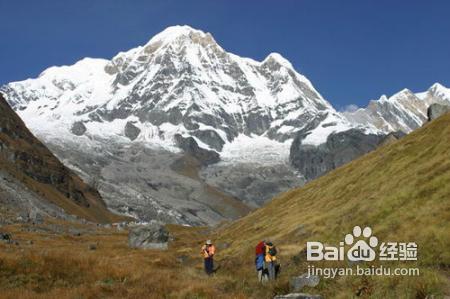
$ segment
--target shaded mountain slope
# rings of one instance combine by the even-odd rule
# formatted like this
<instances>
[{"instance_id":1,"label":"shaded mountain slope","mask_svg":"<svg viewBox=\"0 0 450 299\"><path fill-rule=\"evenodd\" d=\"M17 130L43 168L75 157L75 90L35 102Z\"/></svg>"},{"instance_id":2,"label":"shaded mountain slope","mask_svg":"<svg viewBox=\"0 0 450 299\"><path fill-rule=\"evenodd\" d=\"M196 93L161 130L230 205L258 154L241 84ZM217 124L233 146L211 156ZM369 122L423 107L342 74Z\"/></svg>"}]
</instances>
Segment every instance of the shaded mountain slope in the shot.
<instances>
[{"instance_id":1,"label":"shaded mountain slope","mask_svg":"<svg viewBox=\"0 0 450 299\"><path fill-rule=\"evenodd\" d=\"M306 263L295 264L291 258L304 250L307 241L317 241L337 245L354 226L370 226L379 239L403 242L417 242L419 249L419 258L416 265L421 269L421 278L401 277L394 280L370 277L360 284L369 284L373 292L368 295L411 297L423 298L419 294L450 292L443 286L448 285L448 271L450 264L450 166L450 114L446 114L396 142L382 146L376 150L307 184L303 187L282 194L258 210L220 230L218 239L222 242L229 242L230 246L223 254L235 256L244 256L252 261L254 243L262 239L272 239L279 245L284 255L283 261L289 273L300 274L306 272ZM351 281L346 279L324 281L324 295L335 295L342 291L345 296L353 295L350 285ZM300 254L300 260L304 263L304 257ZM335 283L334 287L325 287Z\"/></svg>"},{"instance_id":2,"label":"shaded mountain slope","mask_svg":"<svg viewBox=\"0 0 450 299\"><path fill-rule=\"evenodd\" d=\"M0 166L1 170L9 174L39 196L62 208L68 213L96 222L109 222L120 218L108 211L99 193L93 188L89 186L58 160L42 143L35 138L22 121L9 106L0 94Z\"/></svg>"}]
</instances>

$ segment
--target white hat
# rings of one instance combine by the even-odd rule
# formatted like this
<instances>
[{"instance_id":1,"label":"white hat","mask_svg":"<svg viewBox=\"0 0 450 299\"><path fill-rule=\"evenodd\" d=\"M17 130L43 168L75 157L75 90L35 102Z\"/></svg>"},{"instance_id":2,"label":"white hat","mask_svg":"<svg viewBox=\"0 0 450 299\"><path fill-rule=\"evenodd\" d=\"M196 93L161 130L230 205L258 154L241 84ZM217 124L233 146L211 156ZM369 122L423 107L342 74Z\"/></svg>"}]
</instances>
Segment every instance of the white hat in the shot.
<instances>
[{"instance_id":1,"label":"white hat","mask_svg":"<svg viewBox=\"0 0 450 299\"><path fill-rule=\"evenodd\" d=\"M206 243L206 245L212 245L212 241L211 240L207 240Z\"/></svg>"}]
</instances>

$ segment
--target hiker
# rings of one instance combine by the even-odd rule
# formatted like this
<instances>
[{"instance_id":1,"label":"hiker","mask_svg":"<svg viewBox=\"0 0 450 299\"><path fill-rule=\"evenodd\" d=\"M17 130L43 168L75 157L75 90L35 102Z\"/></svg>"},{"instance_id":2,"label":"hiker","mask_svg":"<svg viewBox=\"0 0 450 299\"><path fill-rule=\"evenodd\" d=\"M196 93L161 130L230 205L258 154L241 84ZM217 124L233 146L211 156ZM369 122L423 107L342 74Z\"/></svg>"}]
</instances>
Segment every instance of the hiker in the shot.
<instances>
[{"instance_id":1,"label":"hiker","mask_svg":"<svg viewBox=\"0 0 450 299\"><path fill-rule=\"evenodd\" d=\"M258 280L259 282L263 282L263 277L264 279L263 273L264 269L265 249L265 241L260 241L257 245L255 249L255 263L257 274Z\"/></svg>"},{"instance_id":2,"label":"hiker","mask_svg":"<svg viewBox=\"0 0 450 299\"><path fill-rule=\"evenodd\" d=\"M269 277L269 280L275 280L276 278L276 270L277 250L275 246L274 246L272 242L267 242L265 245L265 257L264 264L266 269L267 269Z\"/></svg>"},{"instance_id":3,"label":"hiker","mask_svg":"<svg viewBox=\"0 0 450 299\"><path fill-rule=\"evenodd\" d=\"M207 240L205 244L205 245L202 246L202 251L201 253L204 259L204 265L206 274L211 275L213 274L214 270L213 259L215 252L215 246L213 245L211 240Z\"/></svg>"}]
</instances>

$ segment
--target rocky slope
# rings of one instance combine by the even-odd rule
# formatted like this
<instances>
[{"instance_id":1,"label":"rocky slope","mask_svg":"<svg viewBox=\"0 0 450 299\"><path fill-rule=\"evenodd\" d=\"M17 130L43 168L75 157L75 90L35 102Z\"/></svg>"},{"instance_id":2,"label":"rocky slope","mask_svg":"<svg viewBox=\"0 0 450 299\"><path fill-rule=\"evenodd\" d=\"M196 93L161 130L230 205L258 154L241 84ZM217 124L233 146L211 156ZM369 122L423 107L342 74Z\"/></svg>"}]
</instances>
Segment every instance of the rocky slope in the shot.
<instances>
[{"instance_id":1,"label":"rocky slope","mask_svg":"<svg viewBox=\"0 0 450 299\"><path fill-rule=\"evenodd\" d=\"M0 199L2 203L23 214L27 214L39 212L47 215L63 217L65 213L61 209L70 214L96 222L110 222L119 218L108 211L99 193L93 188L84 183L81 179L65 166L39 141L32 135L23 122L9 106L0 93L0 171L2 180L0 182L1 194Z\"/></svg>"}]
</instances>

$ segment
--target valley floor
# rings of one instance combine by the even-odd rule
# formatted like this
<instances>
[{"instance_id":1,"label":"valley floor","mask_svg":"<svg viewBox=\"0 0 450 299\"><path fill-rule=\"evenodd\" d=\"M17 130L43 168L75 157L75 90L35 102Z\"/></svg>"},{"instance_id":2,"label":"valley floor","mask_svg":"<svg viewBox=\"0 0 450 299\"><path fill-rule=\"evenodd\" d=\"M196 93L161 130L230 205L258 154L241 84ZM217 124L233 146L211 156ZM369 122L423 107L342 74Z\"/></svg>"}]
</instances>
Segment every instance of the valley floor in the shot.
<instances>
[{"instance_id":1,"label":"valley floor","mask_svg":"<svg viewBox=\"0 0 450 299\"><path fill-rule=\"evenodd\" d=\"M252 298L271 298L275 295L289 293L289 277L306 272L306 265L302 259L301 247L294 244L279 244L281 262L283 270L278 281L272 284L261 285L257 283L253 262L253 244L243 245L246 249L242 251L219 239L216 243L218 250L216 265L217 273L212 277L208 277L204 274L199 249L206 238L217 237L211 229L203 227L192 228L172 225L169 229L174 238L167 251L130 249L127 243L127 231L53 220L40 225L18 224L1 227L0 231L10 233L14 240L12 244L0 243L0 298ZM429 278L422 277L406 283L397 278L391 281L367 279L342 279L336 283L322 280L317 288L307 288L301 291L314 294L320 294L327 298L349 298L359 294L361 298L385 298L390 292L388 288L392 288L392 298L425 298L430 284ZM431 277L437 279L449 274L442 273ZM401 288L407 285L411 286L410 290ZM233 254L237 249L241 254Z\"/></svg>"},{"instance_id":2,"label":"valley floor","mask_svg":"<svg viewBox=\"0 0 450 299\"><path fill-rule=\"evenodd\" d=\"M190 228L178 226L170 226L170 230L176 239L171 243L168 251L129 249L127 242L127 230L119 231L114 228L100 228L90 225L85 225L56 221L52 221L43 225L19 224L1 227L0 231L10 233L14 240L12 244L0 243L0 298L250 298L271 298L277 289L286 287L286 281L260 288L257 284L252 265L241 271L234 262L218 258L217 264L220 268L214 277L208 277L204 274L202 260L198 251L202 243L210 232L208 228Z\"/></svg>"}]
</instances>

